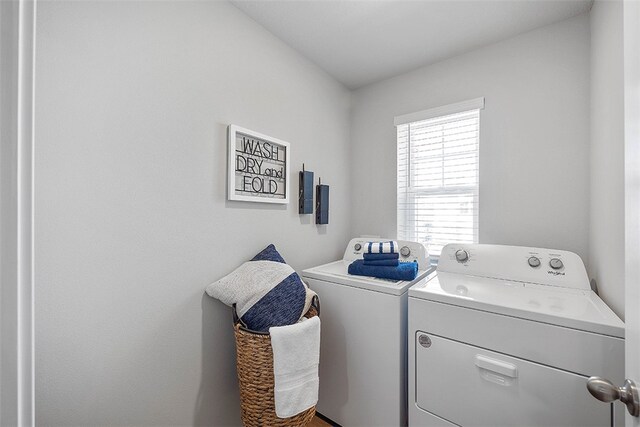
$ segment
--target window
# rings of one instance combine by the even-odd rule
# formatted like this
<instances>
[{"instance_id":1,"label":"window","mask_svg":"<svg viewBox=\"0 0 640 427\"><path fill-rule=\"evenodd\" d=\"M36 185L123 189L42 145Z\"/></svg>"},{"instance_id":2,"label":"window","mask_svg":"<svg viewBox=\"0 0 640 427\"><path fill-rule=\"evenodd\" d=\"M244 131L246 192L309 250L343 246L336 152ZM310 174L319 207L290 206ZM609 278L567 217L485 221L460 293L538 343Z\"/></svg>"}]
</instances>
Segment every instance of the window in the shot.
<instances>
[{"instance_id":1,"label":"window","mask_svg":"<svg viewBox=\"0 0 640 427\"><path fill-rule=\"evenodd\" d=\"M398 154L397 173L398 197L397 203L398 239L418 241L424 244L435 261L446 243L478 243L478 205L479 125L480 111L484 106L484 98L477 99L404 116L396 117Z\"/></svg>"}]
</instances>

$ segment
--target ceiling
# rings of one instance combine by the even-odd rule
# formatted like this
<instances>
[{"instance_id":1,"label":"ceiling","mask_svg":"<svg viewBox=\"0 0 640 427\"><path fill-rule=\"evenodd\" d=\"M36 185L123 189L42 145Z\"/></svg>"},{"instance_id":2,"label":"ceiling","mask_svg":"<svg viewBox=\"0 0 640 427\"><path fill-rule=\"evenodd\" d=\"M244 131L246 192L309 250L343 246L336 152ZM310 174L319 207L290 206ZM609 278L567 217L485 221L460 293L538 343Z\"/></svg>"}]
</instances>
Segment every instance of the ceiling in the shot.
<instances>
[{"instance_id":1,"label":"ceiling","mask_svg":"<svg viewBox=\"0 0 640 427\"><path fill-rule=\"evenodd\" d=\"M233 4L276 36L318 65L350 89L361 87L521 33L586 12L591 6L592 0L480 0L470 1L448 0L423 0L413 1L395 0L298 0L230 0Z\"/></svg>"}]
</instances>

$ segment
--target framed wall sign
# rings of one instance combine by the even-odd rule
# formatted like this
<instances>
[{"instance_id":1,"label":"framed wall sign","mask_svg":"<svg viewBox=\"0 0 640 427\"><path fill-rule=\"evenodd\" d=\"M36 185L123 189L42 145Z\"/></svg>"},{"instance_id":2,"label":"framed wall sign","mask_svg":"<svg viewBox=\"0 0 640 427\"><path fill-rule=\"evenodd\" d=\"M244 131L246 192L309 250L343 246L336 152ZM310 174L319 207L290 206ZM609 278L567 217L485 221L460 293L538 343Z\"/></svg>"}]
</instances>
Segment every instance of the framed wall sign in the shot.
<instances>
[{"instance_id":1,"label":"framed wall sign","mask_svg":"<svg viewBox=\"0 0 640 427\"><path fill-rule=\"evenodd\" d=\"M234 125L229 125L228 132L228 200L288 204L290 191L289 192L290 143Z\"/></svg>"}]
</instances>

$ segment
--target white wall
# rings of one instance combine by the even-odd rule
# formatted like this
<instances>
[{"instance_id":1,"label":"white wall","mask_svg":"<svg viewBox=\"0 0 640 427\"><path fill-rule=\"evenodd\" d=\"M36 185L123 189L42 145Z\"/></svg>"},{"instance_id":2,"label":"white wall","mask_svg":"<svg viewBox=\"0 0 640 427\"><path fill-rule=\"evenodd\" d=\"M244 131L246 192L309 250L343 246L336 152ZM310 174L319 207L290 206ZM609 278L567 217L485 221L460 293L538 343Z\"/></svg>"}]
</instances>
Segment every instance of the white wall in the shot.
<instances>
[{"instance_id":1,"label":"white wall","mask_svg":"<svg viewBox=\"0 0 640 427\"><path fill-rule=\"evenodd\" d=\"M40 425L222 425L239 424L239 406L230 309L202 294L205 287L272 242L297 270L340 257L350 236L348 156L350 92L225 2L40 2L38 11L36 93L36 422ZM286 207L225 201L226 163L226 127L231 122L292 143L292 190L297 192L297 171L303 163L331 186L330 225L317 228L310 216L298 216L295 200Z\"/></svg>"},{"instance_id":2,"label":"white wall","mask_svg":"<svg viewBox=\"0 0 640 427\"><path fill-rule=\"evenodd\" d=\"M591 184L589 244L590 248L590 274L596 280L601 296L619 316L624 317L624 116L623 63L623 9L621 1L595 1L590 14L591 34Z\"/></svg>"},{"instance_id":3,"label":"white wall","mask_svg":"<svg viewBox=\"0 0 640 427\"><path fill-rule=\"evenodd\" d=\"M361 89L354 92L352 117L352 221L355 234L396 235L396 138L393 120L395 116L483 96L487 107L481 112L479 242L559 248L574 251L588 261L589 198L589 16L585 14L578 16Z\"/></svg>"}]
</instances>

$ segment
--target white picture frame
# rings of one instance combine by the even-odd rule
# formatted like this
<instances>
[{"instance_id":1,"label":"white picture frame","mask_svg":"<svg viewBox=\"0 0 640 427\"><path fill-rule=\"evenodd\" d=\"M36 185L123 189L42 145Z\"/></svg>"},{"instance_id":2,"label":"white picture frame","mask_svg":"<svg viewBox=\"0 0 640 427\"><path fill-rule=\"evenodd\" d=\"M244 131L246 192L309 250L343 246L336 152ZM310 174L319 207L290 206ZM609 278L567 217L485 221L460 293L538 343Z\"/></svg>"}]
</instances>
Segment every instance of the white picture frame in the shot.
<instances>
[{"instance_id":1,"label":"white picture frame","mask_svg":"<svg viewBox=\"0 0 640 427\"><path fill-rule=\"evenodd\" d=\"M232 124L228 128L228 201L238 201L283 204L288 204L290 200L290 144L285 141Z\"/></svg>"}]
</instances>

